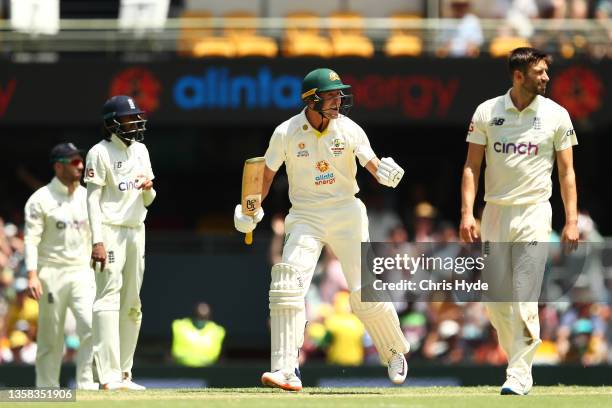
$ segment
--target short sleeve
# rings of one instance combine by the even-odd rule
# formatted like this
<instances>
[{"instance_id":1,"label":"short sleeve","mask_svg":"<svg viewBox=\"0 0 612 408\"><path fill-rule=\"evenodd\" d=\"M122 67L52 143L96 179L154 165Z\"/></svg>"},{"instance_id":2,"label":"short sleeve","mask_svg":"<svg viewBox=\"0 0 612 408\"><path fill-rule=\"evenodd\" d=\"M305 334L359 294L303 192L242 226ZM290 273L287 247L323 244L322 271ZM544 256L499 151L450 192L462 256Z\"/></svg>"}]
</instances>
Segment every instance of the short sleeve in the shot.
<instances>
[{"instance_id":1,"label":"short sleeve","mask_svg":"<svg viewBox=\"0 0 612 408\"><path fill-rule=\"evenodd\" d=\"M357 126L355 137L354 154L358 159L362 167L365 167L367 163L371 160L376 157L376 156L370 145L369 140L365 132L361 127Z\"/></svg>"},{"instance_id":2,"label":"short sleeve","mask_svg":"<svg viewBox=\"0 0 612 408\"><path fill-rule=\"evenodd\" d=\"M85 174L84 179L85 183L90 183L102 186L106 186L106 168L102 159L100 149L92 148L88 153L86 159Z\"/></svg>"},{"instance_id":3,"label":"short sleeve","mask_svg":"<svg viewBox=\"0 0 612 408\"><path fill-rule=\"evenodd\" d=\"M554 136L554 146L556 151L561 151L578 144L575 132L569 114L566 109L563 109L560 115L559 123L555 131Z\"/></svg>"},{"instance_id":4,"label":"short sleeve","mask_svg":"<svg viewBox=\"0 0 612 408\"><path fill-rule=\"evenodd\" d=\"M286 154L283 141L283 133L278 127L273 134L270 140L268 148L265 154L265 161L266 165L270 170L274 171L278 171L278 170L284 162L286 158Z\"/></svg>"},{"instance_id":5,"label":"short sleeve","mask_svg":"<svg viewBox=\"0 0 612 408\"><path fill-rule=\"evenodd\" d=\"M27 270L37 270L38 266L38 246L42 238L44 228L45 216L40 204L33 196L28 201L25 206L25 231L24 235L25 257L25 262Z\"/></svg>"},{"instance_id":6,"label":"short sleeve","mask_svg":"<svg viewBox=\"0 0 612 408\"><path fill-rule=\"evenodd\" d=\"M487 132L486 121L483 117L481 105L476 110L473 116L469 126L466 141L469 142L481 145L487 145Z\"/></svg>"}]
</instances>

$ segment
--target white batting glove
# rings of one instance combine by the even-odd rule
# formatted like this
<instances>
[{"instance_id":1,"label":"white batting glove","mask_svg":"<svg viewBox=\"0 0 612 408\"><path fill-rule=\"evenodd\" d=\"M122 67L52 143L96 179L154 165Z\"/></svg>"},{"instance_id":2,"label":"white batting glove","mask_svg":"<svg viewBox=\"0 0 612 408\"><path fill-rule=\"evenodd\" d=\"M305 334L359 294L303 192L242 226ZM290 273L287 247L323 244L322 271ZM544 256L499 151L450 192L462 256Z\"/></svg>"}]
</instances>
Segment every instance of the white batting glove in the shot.
<instances>
[{"instance_id":1,"label":"white batting glove","mask_svg":"<svg viewBox=\"0 0 612 408\"><path fill-rule=\"evenodd\" d=\"M390 187L394 188L398 185L404 174L404 170L391 158L381 158L379 166L376 175L380 184Z\"/></svg>"},{"instance_id":2,"label":"white batting glove","mask_svg":"<svg viewBox=\"0 0 612 408\"><path fill-rule=\"evenodd\" d=\"M242 213L242 207L239 203L235 208L234 215L234 224L237 231L244 233L248 233L253 231L258 223L262 220L264 216L264 212L262 206L255 212L253 216L246 215Z\"/></svg>"}]
</instances>

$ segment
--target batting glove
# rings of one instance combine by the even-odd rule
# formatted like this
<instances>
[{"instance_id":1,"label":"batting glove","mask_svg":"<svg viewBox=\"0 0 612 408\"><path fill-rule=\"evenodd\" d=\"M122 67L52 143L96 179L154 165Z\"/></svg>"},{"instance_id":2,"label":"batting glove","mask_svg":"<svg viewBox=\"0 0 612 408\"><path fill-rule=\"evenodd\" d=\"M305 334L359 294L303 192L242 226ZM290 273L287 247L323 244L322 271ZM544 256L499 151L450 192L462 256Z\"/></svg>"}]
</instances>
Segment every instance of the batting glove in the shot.
<instances>
[{"instance_id":1,"label":"batting glove","mask_svg":"<svg viewBox=\"0 0 612 408\"><path fill-rule=\"evenodd\" d=\"M382 158L379 165L376 175L380 184L390 187L394 188L398 185L404 174L404 170L391 158Z\"/></svg>"},{"instance_id":2,"label":"batting glove","mask_svg":"<svg viewBox=\"0 0 612 408\"><path fill-rule=\"evenodd\" d=\"M234 224L237 231L244 233L248 233L253 231L258 223L262 220L264 216L264 212L262 206L255 212L253 216L246 215L242 213L242 207L239 203L235 208L234 215Z\"/></svg>"}]
</instances>

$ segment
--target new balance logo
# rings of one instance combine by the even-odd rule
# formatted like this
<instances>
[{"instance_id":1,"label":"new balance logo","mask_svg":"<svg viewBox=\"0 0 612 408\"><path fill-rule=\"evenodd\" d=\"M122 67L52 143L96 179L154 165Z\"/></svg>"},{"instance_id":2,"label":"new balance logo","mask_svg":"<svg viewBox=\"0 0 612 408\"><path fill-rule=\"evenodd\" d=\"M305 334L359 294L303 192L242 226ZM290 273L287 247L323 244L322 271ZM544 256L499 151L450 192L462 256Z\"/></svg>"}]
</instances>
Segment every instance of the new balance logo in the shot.
<instances>
[{"instance_id":1,"label":"new balance logo","mask_svg":"<svg viewBox=\"0 0 612 408\"><path fill-rule=\"evenodd\" d=\"M505 120L505 118L501 118L495 117L490 121L489 125L492 126L501 126L504 124Z\"/></svg>"},{"instance_id":2,"label":"new balance logo","mask_svg":"<svg viewBox=\"0 0 612 408\"><path fill-rule=\"evenodd\" d=\"M534 240L534 241L529 242L529 244L527 245L532 246L537 246L538 242Z\"/></svg>"}]
</instances>

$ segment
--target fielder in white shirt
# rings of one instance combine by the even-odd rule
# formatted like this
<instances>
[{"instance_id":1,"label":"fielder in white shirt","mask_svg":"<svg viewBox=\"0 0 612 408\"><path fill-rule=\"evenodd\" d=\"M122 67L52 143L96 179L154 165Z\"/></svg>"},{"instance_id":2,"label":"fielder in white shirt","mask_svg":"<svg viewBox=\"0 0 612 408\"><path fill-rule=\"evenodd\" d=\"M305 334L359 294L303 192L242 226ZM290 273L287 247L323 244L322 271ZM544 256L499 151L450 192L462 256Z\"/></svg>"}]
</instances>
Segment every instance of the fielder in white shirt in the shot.
<instances>
[{"instance_id":1,"label":"fielder in white shirt","mask_svg":"<svg viewBox=\"0 0 612 408\"><path fill-rule=\"evenodd\" d=\"M513 87L504 95L486 101L476 108L467 137L469 144L462 182L462 219L460 228L461 238L468 243L478 239L473 209L483 157L486 157L484 209L481 229L482 241L492 243L508 243L496 245L496 260L493 271L494 284L507 287L508 298L486 303L492 324L496 328L500 344L508 358L507 379L500 390L503 395L526 395L533 385L531 371L534 354L541 341L539 337L538 302L546 259L546 250L533 251L546 245L551 235L551 207L548 201L552 192L551 174L556 159L558 168L560 189L565 209L565 223L561 238L569 250L575 249L578 240L577 219L577 196L572 147L578 143L568 112L563 107L543 96L549 79L547 72L551 60L548 55L532 48L517 48L511 54L508 61Z\"/></svg>"},{"instance_id":2,"label":"fielder in white shirt","mask_svg":"<svg viewBox=\"0 0 612 408\"><path fill-rule=\"evenodd\" d=\"M51 150L51 160L55 175L50 183L39 189L30 197L25 206L25 261L28 272L29 294L39 302L36 367L36 387L59 387L59 379L64 347L64 326L67 309L71 310L75 317L80 344L76 362L76 380L78 389L96 389L97 385L93 383L92 364L92 306L95 294L93 270L89 267L89 257L91 250L91 235L87 216L86 189L79 184L83 171L83 161L80 150L71 143L61 143Z\"/></svg>"},{"instance_id":3,"label":"fielder in white shirt","mask_svg":"<svg viewBox=\"0 0 612 408\"><path fill-rule=\"evenodd\" d=\"M311 72L304 78L302 85L302 99L306 106L302 112L278 126L272 135L265 157L263 197L267 195L274 177L281 165L285 163L289 184L289 196L292 206L285 220L285 241L281 263L272 266L269 299L271 331L271 371L263 374L261 380L264 385L298 392L302 388L298 364L298 354L303 342L305 325L304 297L310 284L317 261L324 245L329 245L339 259L351 293L350 301L353 312L360 318L372 338L382 360L388 367L389 378L395 383L402 383L406 378L407 366L404 354L409 351L409 345L401 331L397 314L391 302L361 302L361 243L369 241L368 222L365 206L355 195L359 190L356 180L357 159L381 184L395 188L405 172L392 158L378 159L372 149L365 133L358 125L345 115L352 104L352 96L345 93L351 86L343 84L337 73L322 67ZM252 231L263 216L263 208L253 217L243 215L239 204L235 209L234 218L236 229L244 233Z\"/></svg>"},{"instance_id":4,"label":"fielder in white shirt","mask_svg":"<svg viewBox=\"0 0 612 408\"><path fill-rule=\"evenodd\" d=\"M93 310L94 368L104 389L121 389L144 390L144 387L133 382L131 370L142 318L140 296L145 264L145 230L144 223L148 207L154 199L156 194L153 188L153 176L148 150L142 142L144 135L146 121L143 117L144 112L139 109L131 97L122 95L113 97L104 104L103 112L105 139L92 147L87 156L85 178L87 186L89 216L92 230L93 247L91 257L95 272L97 290Z\"/></svg>"}]
</instances>

